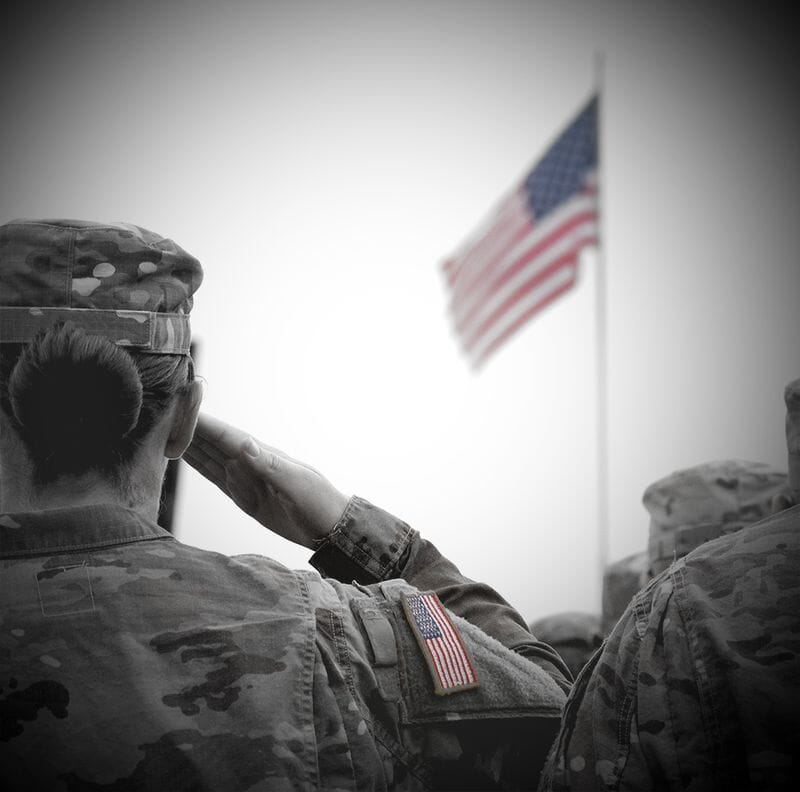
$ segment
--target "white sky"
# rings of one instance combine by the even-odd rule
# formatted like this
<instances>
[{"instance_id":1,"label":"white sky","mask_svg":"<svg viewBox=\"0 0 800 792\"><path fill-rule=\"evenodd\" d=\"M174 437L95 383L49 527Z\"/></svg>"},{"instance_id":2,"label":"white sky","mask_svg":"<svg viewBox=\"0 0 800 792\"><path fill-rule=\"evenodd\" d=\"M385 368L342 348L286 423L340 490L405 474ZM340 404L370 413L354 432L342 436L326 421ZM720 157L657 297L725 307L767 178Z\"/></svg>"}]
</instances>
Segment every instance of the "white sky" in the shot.
<instances>
[{"instance_id":1,"label":"white sky","mask_svg":"<svg viewBox=\"0 0 800 792\"><path fill-rule=\"evenodd\" d=\"M600 587L596 535L594 264L584 260L579 287L526 327L476 375L468 368L450 332L439 265L529 167L592 91L594 52L606 53L602 139L605 254L608 297L610 552L612 560L645 547L648 517L639 500L646 485L680 467L731 456L785 466L783 386L798 375L798 230L797 49L786 26L754 4L732 16L724 4L660 2L173 2L120 4L76 1L57 11L29 2L4 11L3 30L14 39L3 48L0 219L53 216L134 222L171 237L203 261L207 273L192 315L208 410L321 469L340 489L360 494L412 523L471 575L496 587L530 619L562 609L598 610ZM176 532L183 541L226 552L262 552L300 568L308 556L254 524L193 471L183 469Z\"/></svg>"}]
</instances>

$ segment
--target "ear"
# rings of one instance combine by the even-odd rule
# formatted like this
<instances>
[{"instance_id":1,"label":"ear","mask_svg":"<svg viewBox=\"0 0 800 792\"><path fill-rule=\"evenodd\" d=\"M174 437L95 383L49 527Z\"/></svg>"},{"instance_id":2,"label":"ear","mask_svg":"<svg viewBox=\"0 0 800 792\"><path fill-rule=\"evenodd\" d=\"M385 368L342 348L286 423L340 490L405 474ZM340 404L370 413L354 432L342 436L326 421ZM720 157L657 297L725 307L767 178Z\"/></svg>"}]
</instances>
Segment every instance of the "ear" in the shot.
<instances>
[{"instance_id":1,"label":"ear","mask_svg":"<svg viewBox=\"0 0 800 792\"><path fill-rule=\"evenodd\" d=\"M172 426L165 446L164 455L167 459L177 459L181 457L192 440L203 396L203 388L200 381L194 380L178 395L172 416Z\"/></svg>"}]
</instances>

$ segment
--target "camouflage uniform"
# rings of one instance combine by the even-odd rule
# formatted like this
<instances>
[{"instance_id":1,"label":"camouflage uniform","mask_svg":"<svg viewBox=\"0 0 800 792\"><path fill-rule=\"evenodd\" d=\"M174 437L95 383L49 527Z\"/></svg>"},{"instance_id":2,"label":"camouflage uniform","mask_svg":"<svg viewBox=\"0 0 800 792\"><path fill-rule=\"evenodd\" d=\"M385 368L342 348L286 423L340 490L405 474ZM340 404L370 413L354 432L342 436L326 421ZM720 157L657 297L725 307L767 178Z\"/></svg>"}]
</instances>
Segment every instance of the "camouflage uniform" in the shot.
<instances>
[{"instance_id":1,"label":"camouflage uniform","mask_svg":"<svg viewBox=\"0 0 800 792\"><path fill-rule=\"evenodd\" d=\"M406 524L354 497L336 528L311 559L320 572L292 571L263 556L229 557L187 546L134 512L113 505L0 516L0 778L14 790L288 790L533 788L559 721L569 674L558 656L529 633L522 618L489 587L471 582ZM20 220L0 226L0 344L30 342L41 328L61 319L143 353L188 354L191 299L203 276L199 262L169 239L126 223ZM449 609L478 681L437 694L437 678L408 605L418 589L434 589Z\"/></svg>"},{"instance_id":2,"label":"camouflage uniform","mask_svg":"<svg viewBox=\"0 0 800 792\"><path fill-rule=\"evenodd\" d=\"M603 646L577 680L566 706L563 724L541 779L541 790L684 790L797 789L800 771L800 506L742 528L781 485L781 477L768 474L766 490L759 496L739 465L739 477L713 479L714 463L669 478L674 487L669 496L663 481L647 491L652 514L695 521L682 532L676 525L656 527L650 541L651 563L660 563L666 542L675 556L682 553L692 539L700 545L670 565L635 595ZM712 533L707 518L722 504L728 504L727 518L717 526L717 537L704 542ZM752 465L755 477L763 475L765 466ZM706 482L698 488L698 471Z\"/></svg>"},{"instance_id":3,"label":"camouflage uniform","mask_svg":"<svg viewBox=\"0 0 800 792\"><path fill-rule=\"evenodd\" d=\"M89 332L144 353L188 354L190 343L189 314L193 305L193 294L203 281L202 268L198 260L171 240L136 225L125 223L98 223L74 220L35 220L19 219L0 225L0 343L29 342L38 331L59 320L76 322Z\"/></svg>"},{"instance_id":4,"label":"camouflage uniform","mask_svg":"<svg viewBox=\"0 0 800 792\"><path fill-rule=\"evenodd\" d=\"M184 545L134 512L110 506L0 515L0 598L0 768L11 789L122 790L470 789L535 788L538 772L557 728L567 685L558 656L531 636L519 615L488 587L470 582L410 527L357 497L352 499L338 527L311 560L322 571L354 582L348 585L310 571L292 571L261 555L229 557ZM472 658L480 687L435 696L431 674L400 602L412 586L437 587L443 602L475 623L451 616Z\"/></svg>"}]
</instances>

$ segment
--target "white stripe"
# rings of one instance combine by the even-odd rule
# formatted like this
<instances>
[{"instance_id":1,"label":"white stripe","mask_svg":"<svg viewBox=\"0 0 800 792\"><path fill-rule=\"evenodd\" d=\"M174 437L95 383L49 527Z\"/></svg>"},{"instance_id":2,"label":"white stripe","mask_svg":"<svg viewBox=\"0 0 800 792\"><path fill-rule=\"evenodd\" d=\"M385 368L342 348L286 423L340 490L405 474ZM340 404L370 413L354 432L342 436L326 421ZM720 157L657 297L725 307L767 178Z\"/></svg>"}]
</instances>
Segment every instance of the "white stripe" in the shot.
<instances>
[{"instance_id":1,"label":"white stripe","mask_svg":"<svg viewBox=\"0 0 800 792\"><path fill-rule=\"evenodd\" d=\"M449 672L445 667L439 648L435 643L440 639L426 639L427 648L436 668L439 677L440 683L443 687L450 687L452 684L450 680Z\"/></svg>"},{"instance_id":2,"label":"white stripe","mask_svg":"<svg viewBox=\"0 0 800 792\"><path fill-rule=\"evenodd\" d=\"M581 213L595 211L597 207L596 197L592 195L578 194L567 201L540 222L533 225L531 232L524 237L498 262L487 260L483 260L484 270L496 273L495 278L486 278L480 288L465 296L463 292L453 292L451 303L454 315L461 316L480 300L485 291L498 276L549 235L557 232L560 227L574 216Z\"/></svg>"},{"instance_id":3,"label":"white stripe","mask_svg":"<svg viewBox=\"0 0 800 792\"><path fill-rule=\"evenodd\" d=\"M429 639L429 649L437 664L437 667L441 669L440 674L440 679L441 683L444 688L452 687L456 682L453 677L453 672L443 647L442 647L440 638Z\"/></svg>"},{"instance_id":4,"label":"white stripe","mask_svg":"<svg viewBox=\"0 0 800 792\"><path fill-rule=\"evenodd\" d=\"M575 193L540 221L533 217L531 212L527 207L527 196L522 189L516 195L524 209L524 215L537 231L537 235L531 239L538 241L544 238L555 228L561 225L568 216L574 213L596 209L597 203L597 197L595 192L587 194L584 190L588 189L593 190L597 182L597 176L596 171L591 171L586 175L580 192ZM481 268L496 268L499 263L488 257L482 255L479 260ZM500 264L500 268L507 266L519 257L513 250L507 253ZM454 293L454 298L463 294L464 289L457 289ZM466 256L468 251L464 251L461 255ZM525 244L525 240L521 240L520 245Z\"/></svg>"},{"instance_id":5,"label":"white stripe","mask_svg":"<svg viewBox=\"0 0 800 792\"><path fill-rule=\"evenodd\" d=\"M467 344L471 343L472 338L477 332L482 322L489 317L519 288L561 256L568 252L583 240L589 242L597 237L597 224L595 220L589 220L578 225L539 255L530 261L517 272L493 294L485 297L483 304L477 304L477 310L471 317L466 317L466 309L454 317L457 329L463 336Z\"/></svg>"},{"instance_id":6,"label":"white stripe","mask_svg":"<svg viewBox=\"0 0 800 792\"><path fill-rule=\"evenodd\" d=\"M448 683L453 685L458 683L459 676L457 660L444 632L439 628L443 638L434 639L439 642L437 645L441 652L442 657L447 669L450 682ZM435 615L431 612L431 617L435 619Z\"/></svg>"},{"instance_id":7,"label":"white stripe","mask_svg":"<svg viewBox=\"0 0 800 792\"><path fill-rule=\"evenodd\" d=\"M481 277L488 263L493 262L500 253L520 230L531 225L532 219L524 195L520 192L515 195L513 204L509 206L504 216L497 218L495 226L507 220L505 227L501 230L491 230L472 248L464 253L457 277L452 284L452 300L469 290L473 283Z\"/></svg>"},{"instance_id":8,"label":"white stripe","mask_svg":"<svg viewBox=\"0 0 800 792\"><path fill-rule=\"evenodd\" d=\"M446 614L439 610L439 605L437 601L433 601L429 607L430 611L447 641L449 647L456 657L456 661L459 671L459 677L462 683L470 681L470 675L469 666L460 639L455 633Z\"/></svg>"},{"instance_id":9,"label":"white stripe","mask_svg":"<svg viewBox=\"0 0 800 792\"><path fill-rule=\"evenodd\" d=\"M458 670L458 662L449 640L438 619L435 611L430 603L430 597L423 595L423 599L430 615L439 627L442 638L438 639L441 643L440 648L449 673L450 681L451 685L457 684L460 677Z\"/></svg>"},{"instance_id":10,"label":"white stripe","mask_svg":"<svg viewBox=\"0 0 800 792\"><path fill-rule=\"evenodd\" d=\"M472 249L477 246L484 237L491 233L494 226L501 217L516 205L519 189L514 189L497 202L496 206L487 213L480 224L461 244L449 258L456 265L463 262Z\"/></svg>"},{"instance_id":11,"label":"white stripe","mask_svg":"<svg viewBox=\"0 0 800 792\"><path fill-rule=\"evenodd\" d=\"M425 638L425 644L430 655L435 665L439 677L444 687L448 687L452 685L452 670L449 666L449 661L436 643L440 639L432 638ZM422 595L418 595L419 599L418 607L423 614L426 613L432 617L430 610ZM423 618L420 614L417 618Z\"/></svg>"},{"instance_id":12,"label":"white stripe","mask_svg":"<svg viewBox=\"0 0 800 792\"><path fill-rule=\"evenodd\" d=\"M570 282L574 278L575 270L575 265L566 265L530 292L506 311L495 324L488 328L484 334L473 340L473 346L466 349L474 363L480 362L484 352L492 343L497 338L530 308L556 290Z\"/></svg>"}]
</instances>

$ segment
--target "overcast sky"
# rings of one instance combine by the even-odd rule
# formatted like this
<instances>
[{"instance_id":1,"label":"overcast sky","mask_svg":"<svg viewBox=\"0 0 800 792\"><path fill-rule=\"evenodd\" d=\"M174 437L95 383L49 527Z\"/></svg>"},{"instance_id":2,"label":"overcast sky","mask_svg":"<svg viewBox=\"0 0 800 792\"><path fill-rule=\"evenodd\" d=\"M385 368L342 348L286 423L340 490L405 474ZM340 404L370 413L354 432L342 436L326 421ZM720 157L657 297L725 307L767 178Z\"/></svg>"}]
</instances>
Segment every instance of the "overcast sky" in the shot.
<instances>
[{"instance_id":1,"label":"overcast sky","mask_svg":"<svg viewBox=\"0 0 800 792\"><path fill-rule=\"evenodd\" d=\"M62 217L133 222L172 238L203 261L206 275L192 317L208 410L321 469L340 489L362 495L412 523L471 575L495 586L530 619L565 609L598 610L600 586L597 537L595 257L583 260L578 287L527 326L476 374L470 370L450 331L440 264L527 169L595 89L594 53L605 53L601 137L602 230L608 304L608 411L611 559L645 548L648 519L640 498L647 484L681 467L731 456L785 466L783 386L800 375L798 360L798 76L795 26L761 4L662 2L181 2L74 2L10 4L2 11L0 217ZM226 552L261 552L299 568L308 554L268 535L189 469L183 469L175 533L186 542Z\"/></svg>"}]
</instances>

